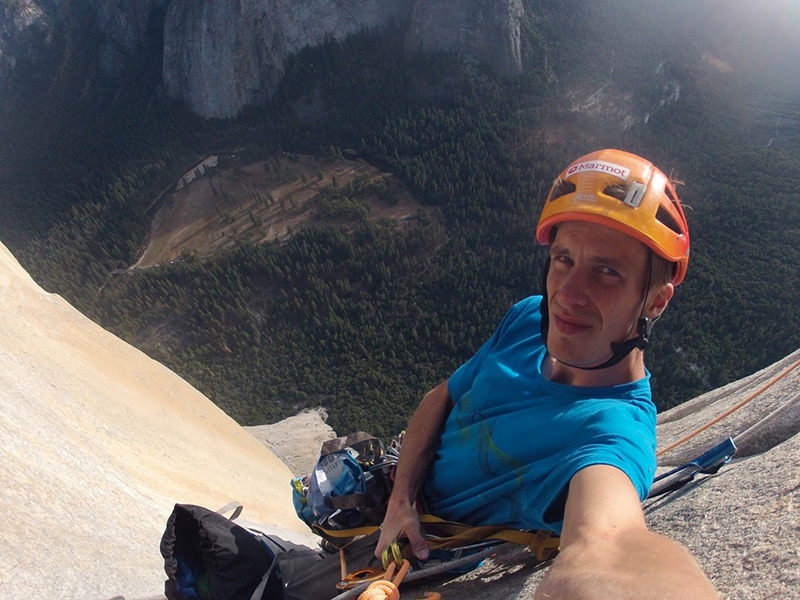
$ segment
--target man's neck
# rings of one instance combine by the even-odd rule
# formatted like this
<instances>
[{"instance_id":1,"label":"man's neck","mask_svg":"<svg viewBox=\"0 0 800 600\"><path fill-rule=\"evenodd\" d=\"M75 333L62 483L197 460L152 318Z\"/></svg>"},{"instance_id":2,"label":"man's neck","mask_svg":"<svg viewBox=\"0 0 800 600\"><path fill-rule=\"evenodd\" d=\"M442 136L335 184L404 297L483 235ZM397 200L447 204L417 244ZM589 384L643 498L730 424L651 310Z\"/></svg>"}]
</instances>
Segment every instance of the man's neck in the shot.
<instances>
[{"instance_id":1,"label":"man's neck","mask_svg":"<svg viewBox=\"0 0 800 600\"><path fill-rule=\"evenodd\" d=\"M548 353L545 358L542 367L543 376L552 382L581 387L605 387L624 384L639 380L645 376L643 353L640 349L634 349L628 356L619 363L611 367L597 370L589 370L572 367L560 362Z\"/></svg>"}]
</instances>

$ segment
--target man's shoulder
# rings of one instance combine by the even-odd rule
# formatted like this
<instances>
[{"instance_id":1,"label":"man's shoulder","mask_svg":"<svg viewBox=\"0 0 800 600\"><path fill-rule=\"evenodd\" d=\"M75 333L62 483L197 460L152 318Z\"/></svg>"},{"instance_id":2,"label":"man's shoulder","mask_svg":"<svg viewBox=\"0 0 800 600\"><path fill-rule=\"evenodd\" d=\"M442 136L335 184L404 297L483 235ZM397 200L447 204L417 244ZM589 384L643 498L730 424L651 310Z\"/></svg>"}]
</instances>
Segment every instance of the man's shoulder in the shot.
<instances>
[{"instance_id":1,"label":"man's shoulder","mask_svg":"<svg viewBox=\"0 0 800 600\"><path fill-rule=\"evenodd\" d=\"M542 300L542 296L529 296L517 302L508 309L495 334L503 338L510 336L515 339L519 337L525 338L540 335L539 328L542 318L539 308Z\"/></svg>"},{"instance_id":2,"label":"man's shoulder","mask_svg":"<svg viewBox=\"0 0 800 600\"><path fill-rule=\"evenodd\" d=\"M529 331L532 325L538 331L537 325L541 319L540 308L542 296L529 296L513 304L506 313L499 327L499 332L502 334L517 330L520 326Z\"/></svg>"},{"instance_id":3,"label":"man's shoulder","mask_svg":"<svg viewBox=\"0 0 800 600\"><path fill-rule=\"evenodd\" d=\"M538 317L542 300L542 295L532 295L520 300L513 305L510 312L514 313L517 317L534 315Z\"/></svg>"},{"instance_id":4,"label":"man's shoulder","mask_svg":"<svg viewBox=\"0 0 800 600\"><path fill-rule=\"evenodd\" d=\"M538 310L542 300L542 295L532 295L517 301L516 306L531 308Z\"/></svg>"}]
</instances>

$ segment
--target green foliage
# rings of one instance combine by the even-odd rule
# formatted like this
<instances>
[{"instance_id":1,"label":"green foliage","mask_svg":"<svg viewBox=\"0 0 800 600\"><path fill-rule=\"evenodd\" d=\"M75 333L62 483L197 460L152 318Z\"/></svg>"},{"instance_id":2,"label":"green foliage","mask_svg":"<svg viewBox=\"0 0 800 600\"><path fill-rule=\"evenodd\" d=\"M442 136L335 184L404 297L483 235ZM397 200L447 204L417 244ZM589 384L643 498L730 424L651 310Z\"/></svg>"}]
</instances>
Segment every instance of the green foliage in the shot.
<instances>
[{"instance_id":1,"label":"green foliage","mask_svg":"<svg viewBox=\"0 0 800 600\"><path fill-rule=\"evenodd\" d=\"M687 181L680 195L689 206L693 246L689 276L656 330L648 362L659 407L668 407L764 366L800 346L800 203L794 184L800 177L797 153L756 146L746 112L750 83L700 72L696 55L650 24L624 1L612 2L613 14L592 3L531 2L523 43L529 69L515 81L500 80L452 54L431 54L402 59L400 31L366 32L301 52L291 59L279 89L267 106L250 108L239 120L205 123L179 109L152 102L155 87L139 82L139 100L98 112L32 92L9 110L27 120L27 128L5 121L0 132L13 143L0 145L0 236L42 286L61 294L90 317L176 371L243 424L275 421L304 407L325 405L339 433L362 428L386 438L403 427L420 397L479 348L512 302L537 291L544 251L536 248L533 231L540 205L554 176L568 160L601 145L615 145L646 155ZM188 253L183 261L144 270L128 270L140 253L164 192L207 153L235 149L239 166L283 152L360 157L400 176L425 208L405 223L367 220L367 208L356 197L393 202L392 191L380 183L357 181L324 189L315 200L317 215L334 219L335 225L296 230L286 243L248 244L204 258ZM652 113L647 122L612 130L573 110L568 99L589 58L595 67L577 87L606 86L610 72L626 74L607 86L629 95L631 110ZM666 79L681 82L681 101L660 105ZM619 42L596 25L627 22L633 19Z\"/></svg>"}]
</instances>

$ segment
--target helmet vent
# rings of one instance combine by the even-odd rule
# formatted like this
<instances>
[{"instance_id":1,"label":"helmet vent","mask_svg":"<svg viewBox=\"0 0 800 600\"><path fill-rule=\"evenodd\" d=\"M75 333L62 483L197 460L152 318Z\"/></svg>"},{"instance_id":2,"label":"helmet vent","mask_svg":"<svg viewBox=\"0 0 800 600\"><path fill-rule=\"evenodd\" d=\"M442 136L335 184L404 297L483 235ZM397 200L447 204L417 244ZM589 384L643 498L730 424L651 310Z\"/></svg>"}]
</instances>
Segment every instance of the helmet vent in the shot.
<instances>
[{"instance_id":1,"label":"helmet vent","mask_svg":"<svg viewBox=\"0 0 800 600\"><path fill-rule=\"evenodd\" d=\"M680 235L682 233L680 228L678 224L670 214L664 207L659 207L656 214L656 220L660 222L667 227L672 230L676 233Z\"/></svg>"},{"instance_id":2,"label":"helmet vent","mask_svg":"<svg viewBox=\"0 0 800 600\"><path fill-rule=\"evenodd\" d=\"M556 199L576 191L576 185L563 179L559 178L554 183L548 199L548 202L556 200Z\"/></svg>"},{"instance_id":3,"label":"helmet vent","mask_svg":"<svg viewBox=\"0 0 800 600\"><path fill-rule=\"evenodd\" d=\"M602 191L605 195L609 196L621 201L625 201L627 195L627 191L624 185L619 184L615 185L608 186Z\"/></svg>"},{"instance_id":4,"label":"helmet vent","mask_svg":"<svg viewBox=\"0 0 800 600\"><path fill-rule=\"evenodd\" d=\"M603 192L606 195L614 198L633 208L638 207L647 191L647 187L642 183L634 182L627 186L622 184L611 185L605 188Z\"/></svg>"},{"instance_id":5,"label":"helmet vent","mask_svg":"<svg viewBox=\"0 0 800 600\"><path fill-rule=\"evenodd\" d=\"M672 190L669 186L666 186L664 192L665 190L665 193L673 204L679 204L679 201Z\"/></svg>"}]
</instances>

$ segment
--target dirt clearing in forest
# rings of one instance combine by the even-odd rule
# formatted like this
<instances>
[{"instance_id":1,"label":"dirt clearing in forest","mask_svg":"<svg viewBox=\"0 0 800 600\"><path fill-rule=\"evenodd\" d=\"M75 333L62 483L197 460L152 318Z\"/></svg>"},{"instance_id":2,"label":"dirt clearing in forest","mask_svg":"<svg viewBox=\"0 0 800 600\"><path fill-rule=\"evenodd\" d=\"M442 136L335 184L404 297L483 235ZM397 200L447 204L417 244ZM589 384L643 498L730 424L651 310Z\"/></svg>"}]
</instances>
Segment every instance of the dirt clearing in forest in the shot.
<instances>
[{"instance_id":1,"label":"dirt clearing in forest","mask_svg":"<svg viewBox=\"0 0 800 600\"><path fill-rule=\"evenodd\" d=\"M148 267L195 255L204 256L245 242L262 243L288 239L292 232L310 225L329 224L347 225L364 218L386 218L404 221L414 218L421 207L399 179L359 159L321 158L304 155L284 155L245 165L221 156L216 167L209 167L214 161L207 159L183 177L189 183L167 196L153 221L146 249L134 267Z\"/></svg>"}]
</instances>

